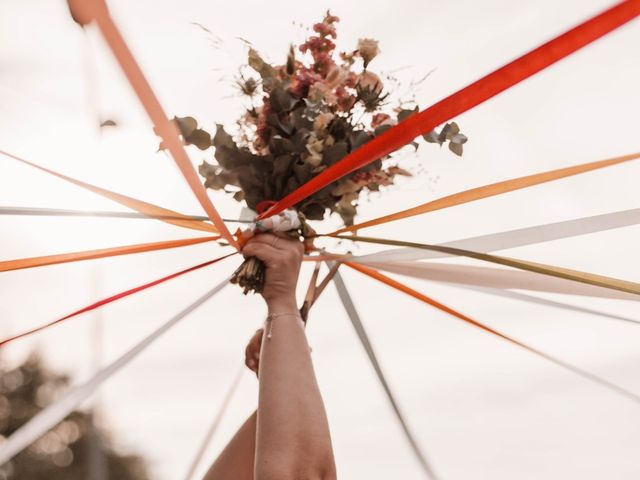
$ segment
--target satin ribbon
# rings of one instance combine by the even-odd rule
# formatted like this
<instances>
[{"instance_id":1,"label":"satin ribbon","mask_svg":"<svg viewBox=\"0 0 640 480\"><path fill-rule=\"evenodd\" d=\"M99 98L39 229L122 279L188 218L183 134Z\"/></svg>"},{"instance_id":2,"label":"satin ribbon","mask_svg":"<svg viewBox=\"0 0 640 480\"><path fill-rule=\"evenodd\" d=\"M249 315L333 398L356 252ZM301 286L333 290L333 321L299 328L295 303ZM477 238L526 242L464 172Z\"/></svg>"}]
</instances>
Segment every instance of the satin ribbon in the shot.
<instances>
[{"instance_id":1,"label":"satin ribbon","mask_svg":"<svg viewBox=\"0 0 640 480\"><path fill-rule=\"evenodd\" d=\"M384 275L377 271L361 265L345 262L346 265L362 273L410 296L440 310L465 322L513 344L551 362L598 384L635 402L640 404L640 396L591 373L579 368L517 340L465 315L391 278Z\"/></svg>"},{"instance_id":2,"label":"satin ribbon","mask_svg":"<svg viewBox=\"0 0 640 480\"><path fill-rule=\"evenodd\" d=\"M63 395L38 413L0 444L0 465L4 464L27 447L60 422L76 409L87 399L106 381L129 363L165 333L215 295L229 283L229 279L227 278L170 319L110 364L99 371L85 382L71 388Z\"/></svg>"},{"instance_id":3,"label":"satin ribbon","mask_svg":"<svg viewBox=\"0 0 640 480\"><path fill-rule=\"evenodd\" d=\"M500 232L442 243L437 245L442 246L472 250L485 253L519 247L593 233L640 224L640 208L608 213L575 219ZM359 263L411 261L436 258L449 257L446 253L406 247L386 250L367 255L354 257Z\"/></svg>"},{"instance_id":4,"label":"satin ribbon","mask_svg":"<svg viewBox=\"0 0 640 480\"><path fill-rule=\"evenodd\" d=\"M460 192L399 212L337 230L329 235L336 235L390 222L474 201L568 177L619 164L640 158L640 153L631 154L600 161L577 165L516 178L483 186Z\"/></svg>"},{"instance_id":5,"label":"satin ribbon","mask_svg":"<svg viewBox=\"0 0 640 480\"><path fill-rule=\"evenodd\" d=\"M432 480L436 480L437 476L433 468L415 438L400 408L393 392L383 372L379 361L353 301L339 272L336 270L333 280L337 290L340 299L353 327L360 341L382 387L407 440L416 458L420 464L427 477ZM328 264L333 268L335 265Z\"/></svg>"},{"instance_id":6,"label":"satin ribbon","mask_svg":"<svg viewBox=\"0 0 640 480\"><path fill-rule=\"evenodd\" d=\"M0 348L20 338L26 337L56 325L77 316L97 309L121 299L163 283L188 273L207 267L238 253L234 253L217 258L183 270L147 283L131 289L126 290L98 301L74 311L74 312L30 330L12 336L0 341Z\"/></svg>"},{"instance_id":7,"label":"satin ribbon","mask_svg":"<svg viewBox=\"0 0 640 480\"><path fill-rule=\"evenodd\" d=\"M194 238L165 241L131 245L84 251L43 256L4 261L0 261L0 272L45 266L80 261L146 252L188 246L217 240L221 237L200 237Z\"/></svg>"},{"instance_id":8,"label":"satin ribbon","mask_svg":"<svg viewBox=\"0 0 640 480\"><path fill-rule=\"evenodd\" d=\"M184 219L185 215L147 215L135 212L107 211L94 211L70 209L29 207L0 206L0 215L19 216L69 217L113 218L122 219L141 219L145 220L152 219L161 219L180 220ZM201 222L210 220L206 216L192 215L186 215L188 219ZM222 219L226 222L239 223L251 223L248 221L233 219Z\"/></svg>"},{"instance_id":9,"label":"satin ribbon","mask_svg":"<svg viewBox=\"0 0 640 480\"><path fill-rule=\"evenodd\" d=\"M633 294L640 295L640 284L633 282L575 270L500 256L449 247L394 240L357 236L346 236L335 236L341 239L371 243L409 247L436 251L453 255L466 257L532 272L606 288Z\"/></svg>"},{"instance_id":10,"label":"satin ribbon","mask_svg":"<svg viewBox=\"0 0 640 480\"><path fill-rule=\"evenodd\" d=\"M601 298L640 302L640 296L597 286L564 280L556 277L525 271L477 266L442 263L409 261L411 262L365 262L366 266L379 270L415 278L463 286L486 287L503 291L516 289L542 292L565 295L587 296ZM354 263L360 263L356 257L348 260Z\"/></svg>"},{"instance_id":11,"label":"satin ribbon","mask_svg":"<svg viewBox=\"0 0 640 480\"><path fill-rule=\"evenodd\" d=\"M220 425L223 418L239 386L245 370L245 365L242 364L235 376L233 381L228 390L220 406L217 411L213 421L201 443L195 456L192 460L185 476L183 480L194 480L196 470L204 457L209 446Z\"/></svg>"},{"instance_id":12,"label":"satin ribbon","mask_svg":"<svg viewBox=\"0 0 640 480\"><path fill-rule=\"evenodd\" d=\"M497 289L477 286L470 286L452 285L456 288L479 292L485 294L539 305L597 316L633 324L640 325L640 320L633 319L628 317L590 308L578 306L558 301L518 292Z\"/></svg>"},{"instance_id":13,"label":"satin ribbon","mask_svg":"<svg viewBox=\"0 0 640 480\"><path fill-rule=\"evenodd\" d=\"M159 219L167 223L183 227L211 233L218 233L218 230L212 225L198 220L194 220L190 217L168 209L161 207L124 195L84 182L62 174L39 165L7 152L0 150L0 154L10 158L28 166L32 167L99 195L129 208L147 216Z\"/></svg>"},{"instance_id":14,"label":"satin ribbon","mask_svg":"<svg viewBox=\"0 0 640 480\"><path fill-rule=\"evenodd\" d=\"M72 14L76 20L83 24L95 21L116 59L155 127L155 131L162 139L164 145L172 157L195 196L221 235L233 246L238 250L238 244L227 228L224 222L212 203L193 166L179 137L179 132L177 126L169 120L151 87L111 17L104 0L70 0L69 4Z\"/></svg>"},{"instance_id":15,"label":"satin ribbon","mask_svg":"<svg viewBox=\"0 0 640 480\"><path fill-rule=\"evenodd\" d=\"M263 213L260 218L271 216L291 207L340 178L408 144L420 135L428 133L441 124L478 105L560 60L628 22L640 14L640 0L628 0L620 3L524 55L424 110L408 118L362 146L300 187Z\"/></svg>"},{"instance_id":16,"label":"satin ribbon","mask_svg":"<svg viewBox=\"0 0 640 480\"><path fill-rule=\"evenodd\" d=\"M558 294L580 295L604 298L640 301L639 296L588 285L571 282L566 282L556 278L539 275L528 272L440 263L406 262L375 262L365 264L371 268L423 280L435 282L440 284L445 283L454 288L459 288L515 300L603 317L640 325L640 321L624 316L589 308L578 306L525 293L513 291L512 289L539 291ZM352 258L352 262L358 263Z\"/></svg>"}]
</instances>

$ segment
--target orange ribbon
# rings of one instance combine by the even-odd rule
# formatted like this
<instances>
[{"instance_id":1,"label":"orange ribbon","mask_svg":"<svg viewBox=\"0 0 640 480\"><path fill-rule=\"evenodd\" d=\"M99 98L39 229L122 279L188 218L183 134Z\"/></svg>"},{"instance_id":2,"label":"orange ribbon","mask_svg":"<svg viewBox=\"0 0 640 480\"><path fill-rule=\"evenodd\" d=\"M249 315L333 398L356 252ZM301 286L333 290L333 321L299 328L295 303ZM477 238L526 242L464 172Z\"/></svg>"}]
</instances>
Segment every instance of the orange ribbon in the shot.
<instances>
[{"instance_id":1,"label":"orange ribbon","mask_svg":"<svg viewBox=\"0 0 640 480\"><path fill-rule=\"evenodd\" d=\"M554 357L502 333L467 316L393 279L382 274L376 270L353 263L345 262L345 265L408 295L478 328L509 342L570 371L601 385L634 401L640 404L640 396L608 381L579 368Z\"/></svg>"},{"instance_id":2,"label":"orange ribbon","mask_svg":"<svg viewBox=\"0 0 640 480\"><path fill-rule=\"evenodd\" d=\"M640 158L640 152L627 155L563 168L511 179L456 193L412 208L358 224L346 227L333 232L327 235L332 236L394 221L482 199L567 177L615 165Z\"/></svg>"},{"instance_id":3,"label":"orange ribbon","mask_svg":"<svg viewBox=\"0 0 640 480\"><path fill-rule=\"evenodd\" d=\"M0 272L73 262L94 259L138 253L181 247L203 243L217 240L221 237L200 237L195 238L165 241L107 248L77 252L27 258L5 261L0 261Z\"/></svg>"},{"instance_id":4,"label":"orange ribbon","mask_svg":"<svg viewBox=\"0 0 640 480\"><path fill-rule=\"evenodd\" d=\"M47 323L23 332L12 336L0 341L0 348L20 338L26 337L38 332L44 330L84 313L95 310L103 306L165 282L183 275L203 268L218 262L238 253L234 253L220 257L210 261L205 262L153 281L108 297L76 310L69 314Z\"/></svg>"},{"instance_id":5,"label":"orange ribbon","mask_svg":"<svg viewBox=\"0 0 640 480\"><path fill-rule=\"evenodd\" d=\"M156 96L110 15L104 0L69 0L69 6L76 21L85 24L95 21L118 62L152 122L158 135L162 138L163 142L194 194L205 211L222 236L233 246L237 249L238 245L219 214L213 205L192 164L179 137L179 132L177 126L169 120Z\"/></svg>"},{"instance_id":6,"label":"orange ribbon","mask_svg":"<svg viewBox=\"0 0 640 480\"><path fill-rule=\"evenodd\" d=\"M54 176L104 197L150 217L156 218L170 224L210 233L218 233L218 230L212 225L199 220L195 220L186 215L161 207L124 195L81 181L33 163L10 153L0 150L0 154L4 155L25 165L27 165Z\"/></svg>"}]
</instances>

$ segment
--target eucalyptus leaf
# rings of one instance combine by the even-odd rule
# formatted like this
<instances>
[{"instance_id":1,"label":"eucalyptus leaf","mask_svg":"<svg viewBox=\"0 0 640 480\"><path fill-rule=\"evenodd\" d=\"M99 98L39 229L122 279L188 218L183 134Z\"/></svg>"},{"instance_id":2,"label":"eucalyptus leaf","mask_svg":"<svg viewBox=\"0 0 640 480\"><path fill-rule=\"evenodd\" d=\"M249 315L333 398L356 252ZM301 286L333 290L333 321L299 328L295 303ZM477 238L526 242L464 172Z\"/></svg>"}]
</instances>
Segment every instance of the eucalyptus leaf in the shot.
<instances>
[{"instance_id":1,"label":"eucalyptus leaf","mask_svg":"<svg viewBox=\"0 0 640 480\"><path fill-rule=\"evenodd\" d=\"M450 150L451 151L455 154L459 156L462 156L463 152L463 148L462 144L457 143L449 142L448 146Z\"/></svg>"},{"instance_id":2,"label":"eucalyptus leaf","mask_svg":"<svg viewBox=\"0 0 640 480\"><path fill-rule=\"evenodd\" d=\"M298 101L298 99L292 95L282 86L276 86L272 91L270 95L270 104L273 111L277 113L289 112L294 106Z\"/></svg>"},{"instance_id":3,"label":"eucalyptus leaf","mask_svg":"<svg viewBox=\"0 0 640 480\"><path fill-rule=\"evenodd\" d=\"M323 158L322 163L327 166L330 166L336 163L343 158L348 154L348 146L346 142L342 141L325 148L323 152Z\"/></svg>"},{"instance_id":4,"label":"eucalyptus leaf","mask_svg":"<svg viewBox=\"0 0 640 480\"><path fill-rule=\"evenodd\" d=\"M428 133L423 135L424 140L425 140L430 143L437 143L441 145L442 145L442 143L439 139L439 137L438 133L434 130L433 130Z\"/></svg>"},{"instance_id":5,"label":"eucalyptus leaf","mask_svg":"<svg viewBox=\"0 0 640 480\"><path fill-rule=\"evenodd\" d=\"M244 192L241 190L238 191L233 194L234 201L235 200L239 202L243 201L245 198Z\"/></svg>"},{"instance_id":6,"label":"eucalyptus leaf","mask_svg":"<svg viewBox=\"0 0 640 480\"><path fill-rule=\"evenodd\" d=\"M392 128L392 125L386 124L385 125L381 125L375 128L374 132L374 136L378 136L385 132L391 128Z\"/></svg>"},{"instance_id":7,"label":"eucalyptus leaf","mask_svg":"<svg viewBox=\"0 0 640 480\"><path fill-rule=\"evenodd\" d=\"M212 141L211 137L209 133L201 129L194 129L190 135L184 137L185 142L188 146L190 144L195 146L201 150L205 150L212 146Z\"/></svg>"},{"instance_id":8,"label":"eucalyptus leaf","mask_svg":"<svg viewBox=\"0 0 640 480\"><path fill-rule=\"evenodd\" d=\"M419 112L419 108L417 105L415 108L411 110L407 109L403 109L398 113L397 117L398 123L399 123L405 120L411 116Z\"/></svg>"},{"instance_id":9,"label":"eucalyptus leaf","mask_svg":"<svg viewBox=\"0 0 640 480\"><path fill-rule=\"evenodd\" d=\"M451 138L450 142L462 145L468 141L468 139L464 134L458 133L452 138Z\"/></svg>"},{"instance_id":10,"label":"eucalyptus leaf","mask_svg":"<svg viewBox=\"0 0 640 480\"><path fill-rule=\"evenodd\" d=\"M267 79L271 79L277 74L274 68L263 60L259 53L254 49L250 47L248 54L248 65L256 71L260 75L263 80Z\"/></svg>"},{"instance_id":11,"label":"eucalyptus leaf","mask_svg":"<svg viewBox=\"0 0 640 480\"><path fill-rule=\"evenodd\" d=\"M301 211L307 219L312 220L323 220L326 208L320 204L315 202L310 202L301 207Z\"/></svg>"},{"instance_id":12,"label":"eucalyptus leaf","mask_svg":"<svg viewBox=\"0 0 640 480\"><path fill-rule=\"evenodd\" d=\"M280 155L295 152L297 147L290 139L283 137L279 135L274 135L270 140L269 145L269 149L271 153L275 155Z\"/></svg>"},{"instance_id":13,"label":"eucalyptus leaf","mask_svg":"<svg viewBox=\"0 0 640 480\"><path fill-rule=\"evenodd\" d=\"M180 131L181 135L185 138L189 136L197 127L197 122L194 118L189 116L185 117L179 117L175 116L173 120L175 121Z\"/></svg>"},{"instance_id":14,"label":"eucalyptus leaf","mask_svg":"<svg viewBox=\"0 0 640 480\"><path fill-rule=\"evenodd\" d=\"M350 137L351 151L355 150L369 141L374 137L371 134L365 131L361 130L356 130L351 133Z\"/></svg>"}]
</instances>

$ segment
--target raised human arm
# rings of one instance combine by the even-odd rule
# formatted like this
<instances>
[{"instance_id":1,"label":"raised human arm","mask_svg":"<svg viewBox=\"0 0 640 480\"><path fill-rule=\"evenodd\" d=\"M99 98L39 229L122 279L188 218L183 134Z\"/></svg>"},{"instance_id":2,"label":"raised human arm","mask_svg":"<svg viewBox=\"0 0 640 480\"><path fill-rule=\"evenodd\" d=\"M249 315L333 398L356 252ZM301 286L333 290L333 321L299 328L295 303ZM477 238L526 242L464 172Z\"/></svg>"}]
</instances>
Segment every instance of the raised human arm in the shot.
<instances>
[{"instance_id":1,"label":"raised human arm","mask_svg":"<svg viewBox=\"0 0 640 480\"><path fill-rule=\"evenodd\" d=\"M271 319L266 322L259 364L259 402L257 419L255 473L255 480L330 480L336 478L335 466L327 418L311 361L310 350L296 304L295 290L304 248L300 242L270 234L263 234L252 239L244 249L244 254L256 256L265 262L267 269L265 287L263 293Z\"/></svg>"},{"instance_id":2,"label":"raised human arm","mask_svg":"<svg viewBox=\"0 0 640 480\"><path fill-rule=\"evenodd\" d=\"M295 301L295 291L302 255L302 245L290 239L264 234L256 237L248 243L243 254L256 256L265 262L267 271L264 295L269 313L276 316L265 324L270 339L264 339L264 329L259 330L250 341L245 352L247 366L260 376L258 412L253 414L242 426L212 466L204 480L294 480L334 480L336 475L327 419L311 362L310 353Z\"/></svg>"}]
</instances>

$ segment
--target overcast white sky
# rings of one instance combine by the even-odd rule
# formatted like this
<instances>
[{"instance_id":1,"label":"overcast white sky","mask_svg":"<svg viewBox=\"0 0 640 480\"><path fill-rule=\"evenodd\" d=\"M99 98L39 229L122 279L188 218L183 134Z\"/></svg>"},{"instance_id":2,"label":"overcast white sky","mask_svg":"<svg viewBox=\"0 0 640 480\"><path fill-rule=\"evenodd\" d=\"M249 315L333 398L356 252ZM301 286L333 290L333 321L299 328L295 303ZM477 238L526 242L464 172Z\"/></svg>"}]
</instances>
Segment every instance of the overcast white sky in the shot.
<instances>
[{"instance_id":1,"label":"overcast white sky","mask_svg":"<svg viewBox=\"0 0 640 480\"><path fill-rule=\"evenodd\" d=\"M343 273L394 389L419 440L443 479L637 479L640 475L640 407L544 361L350 271ZM223 75L232 73L243 57L236 35L251 40L270 60L282 59L291 40L300 41L302 33L291 22L314 23L329 6L341 19L339 45L347 50L362 36L379 38L383 54L371 66L386 71L408 66L396 74L406 83L436 68L417 97L424 107L610 5L610 0L462 1L417 1L235 2L121 0L109 2L114 16L170 115L193 114L210 127L216 122L232 122L240 106ZM89 182L187 213L199 213L198 205L169 159L154 153L157 142L142 111L98 35L91 30L87 38L70 22L64 0L1 0L0 5L0 147ZM508 178L637 151L640 120L640 25L637 20L577 54L457 119L470 140L462 160L427 144L418 159L428 172L360 206L360 219L368 219L467 188ZM104 386L99 397L106 424L116 432L121 447L145 454L157 480L181 479L241 360L245 342L263 318L262 303L231 286L190 317ZM331 287L312 313L309 334L321 387L327 404L341 479L423 478ZM431 243L637 207L640 163L632 163L369 230L371 234ZM640 393L640 327L591 316L503 300L443 285L405 279L412 286L523 341ZM0 336L45 322L95 299L204 261L220 253L217 247L203 245L176 250L0 274ZM134 296L6 349L5 355L15 362L38 346L52 367L71 373L78 382L90 375L93 367L91 328L102 318L104 362L111 360L234 269L237 258ZM0 259L193 236L192 232L150 221L16 218L0 217ZM508 255L638 281L640 226L507 251ZM111 203L0 157L0 205L117 210ZM256 403L256 381L247 374L207 458L212 458ZM561 300L638 318L638 307L628 302L566 297ZM96 101L102 113L122 126L99 137L94 126ZM228 40L224 52L214 50L194 20ZM240 207L216 193L212 197L225 216L236 216ZM88 81L87 64L94 60L97 82ZM211 154L193 153L194 163Z\"/></svg>"}]
</instances>

